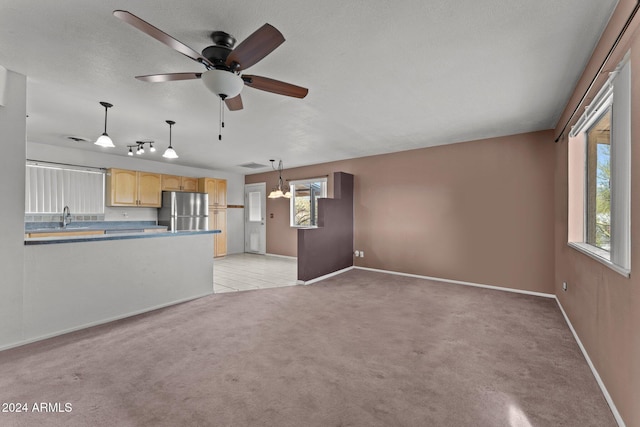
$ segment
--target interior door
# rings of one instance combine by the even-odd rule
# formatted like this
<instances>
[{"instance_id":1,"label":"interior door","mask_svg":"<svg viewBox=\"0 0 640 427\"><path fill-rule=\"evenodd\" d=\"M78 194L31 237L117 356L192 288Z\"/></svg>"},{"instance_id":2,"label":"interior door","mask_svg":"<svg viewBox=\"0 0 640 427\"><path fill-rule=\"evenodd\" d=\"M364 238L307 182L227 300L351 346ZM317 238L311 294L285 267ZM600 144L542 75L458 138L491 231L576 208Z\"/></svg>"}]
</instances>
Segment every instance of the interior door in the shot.
<instances>
[{"instance_id":1,"label":"interior door","mask_svg":"<svg viewBox=\"0 0 640 427\"><path fill-rule=\"evenodd\" d=\"M266 183L258 183L245 185L245 252L261 254L266 254Z\"/></svg>"}]
</instances>

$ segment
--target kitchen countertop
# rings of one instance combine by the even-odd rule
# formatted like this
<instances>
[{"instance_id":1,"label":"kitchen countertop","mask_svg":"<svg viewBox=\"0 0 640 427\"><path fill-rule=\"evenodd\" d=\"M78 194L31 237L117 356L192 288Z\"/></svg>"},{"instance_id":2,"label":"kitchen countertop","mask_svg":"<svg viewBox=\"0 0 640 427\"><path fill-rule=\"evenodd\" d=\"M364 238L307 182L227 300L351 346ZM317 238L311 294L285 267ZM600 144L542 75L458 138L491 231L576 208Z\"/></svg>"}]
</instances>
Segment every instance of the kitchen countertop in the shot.
<instances>
[{"instance_id":1,"label":"kitchen countertop","mask_svg":"<svg viewBox=\"0 0 640 427\"><path fill-rule=\"evenodd\" d=\"M140 230L156 229L167 230L166 226L157 225L155 221L84 221L80 222L72 222L64 228L61 227L61 222L29 222L25 223L25 233L32 233L45 232L49 233L94 230L105 230L122 231L131 230L135 231Z\"/></svg>"},{"instance_id":2,"label":"kitchen countertop","mask_svg":"<svg viewBox=\"0 0 640 427\"><path fill-rule=\"evenodd\" d=\"M220 233L220 230L182 231L166 231L167 226L158 226L152 221L99 221L95 222L79 222L69 224L66 228L62 228L59 222L47 223L25 223L25 234L32 233L60 233L60 236L38 237L29 237L25 238L24 245L36 245L66 243L132 239L183 236L202 234L213 234ZM104 234L100 234L81 236L64 236L64 232L83 232L85 231L104 231Z\"/></svg>"}]
</instances>

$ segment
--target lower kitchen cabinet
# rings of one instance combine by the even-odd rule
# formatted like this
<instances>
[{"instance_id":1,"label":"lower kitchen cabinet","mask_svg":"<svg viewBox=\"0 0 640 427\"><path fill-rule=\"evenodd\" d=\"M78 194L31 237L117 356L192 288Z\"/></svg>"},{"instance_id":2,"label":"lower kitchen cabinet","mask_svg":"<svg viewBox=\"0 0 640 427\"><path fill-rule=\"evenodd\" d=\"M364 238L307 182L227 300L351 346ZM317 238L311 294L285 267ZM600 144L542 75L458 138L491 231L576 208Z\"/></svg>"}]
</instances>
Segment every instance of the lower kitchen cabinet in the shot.
<instances>
[{"instance_id":1,"label":"lower kitchen cabinet","mask_svg":"<svg viewBox=\"0 0 640 427\"><path fill-rule=\"evenodd\" d=\"M214 234L214 257L221 257L227 255L227 209L209 209L209 230L219 230L222 232Z\"/></svg>"}]
</instances>

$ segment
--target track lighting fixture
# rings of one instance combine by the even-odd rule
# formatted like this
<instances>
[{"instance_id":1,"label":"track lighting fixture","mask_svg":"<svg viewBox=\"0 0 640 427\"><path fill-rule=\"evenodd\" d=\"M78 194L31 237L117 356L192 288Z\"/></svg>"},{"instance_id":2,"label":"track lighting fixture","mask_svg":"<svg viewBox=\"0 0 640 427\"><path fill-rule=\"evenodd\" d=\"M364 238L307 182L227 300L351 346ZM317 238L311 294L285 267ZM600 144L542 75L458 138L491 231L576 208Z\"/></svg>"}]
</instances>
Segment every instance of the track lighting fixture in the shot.
<instances>
[{"instance_id":1,"label":"track lighting fixture","mask_svg":"<svg viewBox=\"0 0 640 427\"><path fill-rule=\"evenodd\" d=\"M107 115L108 109L114 106L110 103L104 102L99 102L105 109L105 122L104 131L102 135L96 140L95 145L99 145L99 146L107 148L111 148L115 147L113 142L107 133Z\"/></svg>"},{"instance_id":2,"label":"track lighting fixture","mask_svg":"<svg viewBox=\"0 0 640 427\"><path fill-rule=\"evenodd\" d=\"M171 131L172 127L175 123L175 121L170 120L166 120L166 123L169 124L170 130L170 137L169 142L170 140L169 146L166 150L163 155L163 157L170 159L174 159L179 157L176 152L173 148L172 146Z\"/></svg>"},{"instance_id":3,"label":"track lighting fixture","mask_svg":"<svg viewBox=\"0 0 640 427\"><path fill-rule=\"evenodd\" d=\"M133 148L136 148L135 154L140 155L144 154L145 152L144 148L144 144L149 144L149 151L151 152L155 152L156 150L154 146L153 145L153 141L136 141L136 145L128 145L129 150L127 154L127 155L132 156L133 156Z\"/></svg>"}]
</instances>

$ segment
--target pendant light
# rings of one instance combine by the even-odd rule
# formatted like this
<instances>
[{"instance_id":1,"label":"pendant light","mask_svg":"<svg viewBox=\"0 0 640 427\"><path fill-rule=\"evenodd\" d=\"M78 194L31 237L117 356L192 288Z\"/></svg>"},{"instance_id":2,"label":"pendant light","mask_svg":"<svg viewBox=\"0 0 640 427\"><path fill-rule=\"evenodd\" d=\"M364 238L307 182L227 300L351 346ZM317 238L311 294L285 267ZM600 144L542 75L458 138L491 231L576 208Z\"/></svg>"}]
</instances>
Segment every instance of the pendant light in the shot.
<instances>
[{"instance_id":1,"label":"pendant light","mask_svg":"<svg viewBox=\"0 0 640 427\"><path fill-rule=\"evenodd\" d=\"M283 163L280 159L277 169L273 164L276 160L270 160L273 170L277 170L279 172L279 176L278 183L277 187L272 190L268 197L273 199L276 198L291 198L291 193L289 189L283 185L282 173L283 169ZM283 187L285 190L287 191L283 191Z\"/></svg>"},{"instance_id":2,"label":"pendant light","mask_svg":"<svg viewBox=\"0 0 640 427\"><path fill-rule=\"evenodd\" d=\"M169 146L166 150L163 155L163 157L170 159L174 159L179 157L173 148L172 149L171 130L172 127L175 123L175 121L170 120L166 120L166 123L169 124L170 130L170 142Z\"/></svg>"},{"instance_id":3,"label":"pendant light","mask_svg":"<svg viewBox=\"0 0 640 427\"><path fill-rule=\"evenodd\" d=\"M104 133L96 140L95 145L107 148L111 148L115 147L111 139L107 133L107 116L108 108L114 107L111 103L103 102L99 102L105 109L105 122Z\"/></svg>"}]
</instances>

